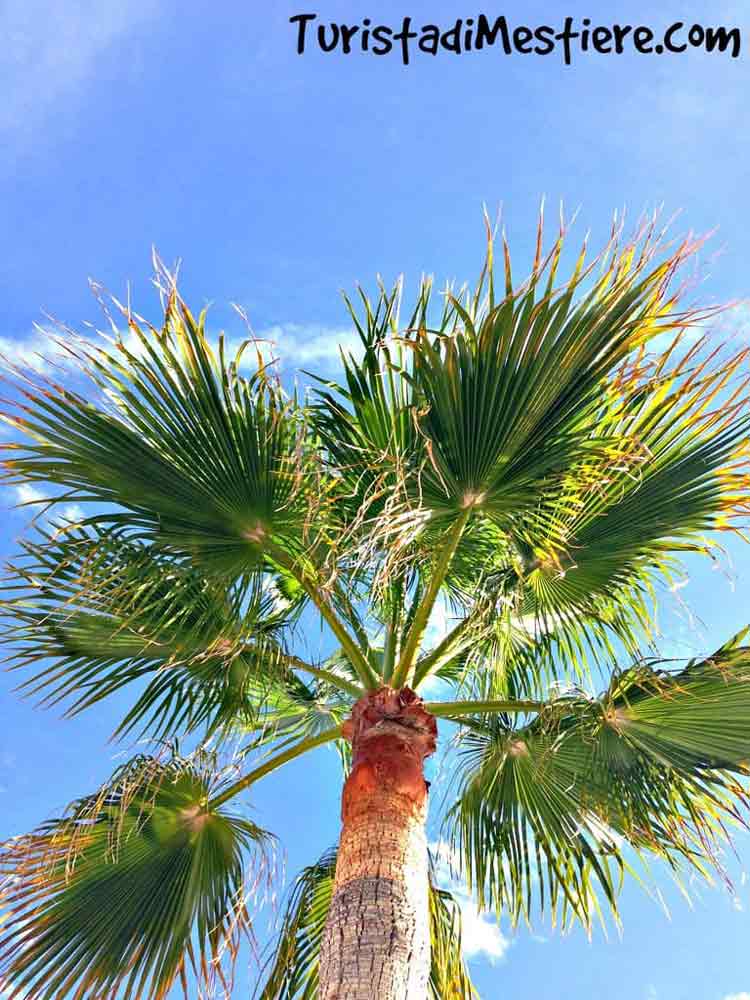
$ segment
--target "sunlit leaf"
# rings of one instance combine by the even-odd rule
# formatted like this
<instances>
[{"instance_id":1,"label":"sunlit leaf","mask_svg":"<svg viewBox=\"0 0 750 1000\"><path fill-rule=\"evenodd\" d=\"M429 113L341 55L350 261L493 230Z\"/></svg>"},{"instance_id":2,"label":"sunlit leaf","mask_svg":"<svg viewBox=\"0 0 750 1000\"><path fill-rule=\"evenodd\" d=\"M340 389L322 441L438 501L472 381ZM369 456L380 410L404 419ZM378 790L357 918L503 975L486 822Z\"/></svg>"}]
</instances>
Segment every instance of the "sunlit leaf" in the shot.
<instances>
[{"instance_id":1,"label":"sunlit leaf","mask_svg":"<svg viewBox=\"0 0 750 1000\"><path fill-rule=\"evenodd\" d=\"M161 761L141 756L120 768L101 792L72 804L66 816L43 824L35 833L8 842L0 855L0 871L4 877L1 901L6 917L0 925L0 972L9 997L27 1000L50 1000L64 996L93 997L112 996L120 989L126 997L162 999L176 980L181 981L185 996L196 996L191 980L200 988L227 979L240 941L251 929L247 900L270 842L267 835L251 822L208 805L211 777L184 760Z\"/></svg>"},{"instance_id":2,"label":"sunlit leaf","mask_svg":"<svg viewBox=\"0 0 750 1000\"><path fill-rule=\"evenodd\" d=\"M537 905L565 923L577 918L588 924L600 910L599 896L615 913L621 880L637 853L658 855L676 869L687 865L705 875L721 864L721 849L732 826L742 821L741 806L748 803L746 776L750 759L750 647L739 645L740 636L707 660L693 663L673 675L644 664L618 675L600 700L571 695L555 701L530 723L521 726L502 716L478 717L468 722L461 739L460 796L450 812L449 824L469 881L482 902L514 917L529 916Z\"/></svg>"},{"instance_id":3,"label":"sunlit leaf","mask_svg":"<svg viewBox=\"0 0 750 1000\"><path fill-rule=\"evenodd\" d=\"M314 443L306 432L304 412L262 365L247 377L241 373L242 355L227 361L222 337L215 352L206 336L206 313L196 319L178 296L171 276L161 273L165 295L163 328L156 330L121 306L128 334L101 346L68 340L65 346L76 366L93 383L95 402L77 391L28 373L18 380L27 400L9 418L27 439L6 446L13 454L5 466L8 482L53 482L65 488L67 501L113 505L99 518L137 530L173 552L187 553L213 571L236 575L258 566L269 540L298 554L304 541L310 548L326 523L327 486L320 478Z\"/></svg>"},{"instance_id":4,"label":"sunlit leaf","mask_svg":"<svg viewBox=\"0 0 750 1000\"><path fill-rule=\"evenodd\" d=\"M89 708L116 691L142 679L149 681L117 731L121 736L140 726L156 736L171 736L203 727L209 732L222 728L257 724L267 702L300 687L284 655L288 619L260 578L230 589L201 572L146 545L103 530L77 528L53 535L40 530L35 541L24 543L24 557L15 562L2 607L9 664L25 674L20 689L47 704L66 703L69 715Z\"/></svg>"}]
</instances>

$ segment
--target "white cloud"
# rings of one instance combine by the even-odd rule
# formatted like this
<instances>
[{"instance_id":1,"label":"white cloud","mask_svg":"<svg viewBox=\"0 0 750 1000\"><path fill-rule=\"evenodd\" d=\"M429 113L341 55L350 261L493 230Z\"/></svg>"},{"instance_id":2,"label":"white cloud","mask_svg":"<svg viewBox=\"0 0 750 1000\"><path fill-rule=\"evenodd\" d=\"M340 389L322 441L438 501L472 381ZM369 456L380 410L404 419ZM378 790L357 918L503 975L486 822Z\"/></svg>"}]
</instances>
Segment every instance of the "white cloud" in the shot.
<instances>
[{"instance_id":1,"label":"white cloud","mask_svg":"<svg viewBox=\"0 0 750 1000\"><path fill-rule=\"evenodd\" d=\"M734 347L750 343L750 303L743 301L721 311L709 321L699 323L682 331L681 346L677 348L677 358L681 355L702 336L707 336L709 344L713 346L725 343ZM653 354L658 354L667 350L673 343L676 335L673 330L656 335L647 343L648 351Z\"/></svg>"},{"instance_id":2,"label":"white cloud","mask_svg":"<svg viewBox=\"0 0 750 1000\"><path fill-rule=\"evenodd\" d=\"M272 598L273 606L273 613L280 614L287 610L290 605L290 601L281 594L273 578L269 575L264 575L262 582L262 590Z\"/></svg>"},{"instance_id":3,"label":"white cloud","mask_svg":"<svg viewBox=\"0 0 750 1000\"><path fill-rule=\"evenodd\" d=\"M44 505L48 498L47 494L34 485L24 483L4 489L3 493L10 498L2 503L3 508L10 507L12 512L18 516L32 521L36 519L43 521L48 519L40 516L44 510Z\"/></svg>"},{"instance_id":4,"label":"white cloud","mask_svg":"<svg viewBox=\"0 0 750 1000\"><path fill-rule=\"evenodd\" d=\"M77 504L70 504L55 513L52 519L56 522L66 524L71 523L77 523L83 520L84 516L84 512L81 506Z\"/></svg>"},{"instance_id":5,"label":"white cloud","mask_svg":"<svg viewBox=\"0 0 750 1000\"><path fill-rule=\"evenodd\" d=\"M746 344L750 342L750 303L741 302L717 316L714 326L717 339L727 339L731 342Z\"/></svg>"},{"instance_id":6,"label":"white cloud","mask_svg":"<svg viewBox=\"0 0 750 1000\"><path fill-rule=\"evenodd\" d=\"M37 487L31 484L24 483L10 488L14 498L15 505L27 505L14 507L17 514L25 515L31 518L38 517L44 510L44 505L49 501L49 494ZM46 511L42 520L48 522L52 527L59 528L67 524L81 522L85 516L82 507L77 504L68 504L61 508L52 506Z\"/></svg>"},{"instance_id":7,"label":"white cloud","mask_svg":"<svg viewBox=\"0 0 750 1000\"><path fill-rule=\"evenodd\" d=\"M647 349L650 354L660 355L669 349L675 340L676 336L675 331L666 331L658 334L650 339L647 344ZM678 358L686 351L687 345L691 345L703 335L706 331L696 326L687 328L682 331L680 345L676 350Z\"/></svg>"},{"instance_id":8,"label":"white cloud","mask_svg":"<svg viewBox=\"0 0 750 1000\"><path fill-rule=\"evenodd\" d=\"M306 324L286 323L272 326L259 332L257 336L257 346L266 362L272 359L278 360L282 367L304 367L316 364L328 367L339 364L341 349L359 356L362 352L362 341L353 329L342 327L328 327L316 324ZM256 359L252 343L246 350L245 359L249 365Z\"/></svg>"},{"instance_id":9,"label":"white cloud","mask_svg":"<svg viewBox=\"0 0 750 1000\"><path fill-rule=\"evenodd\" d=\"M158 0L141 0L137 3L100 3L95 0L67 0L63 3L51 3L47 0L5 0L3 7L3 59L0 68L0 89L5 97L0 107L0 135L31 143L38 137L40 123L62 105L72 112L78 103L89 99L97 91L88 85L104 59L110 58L111 48L141 24L148 21L158 11ZM129 63L122 62L125 72Z\"/></svg>"},{"instance_id":10,"label":"white cloud","mask_svg":"<svg viewBox=\"0 0 750 1000\"><path fill-rule=\"evenodd\" d=\"M494 919L479 911L475 901L465 895L457 894L462 917L462 939L463 951L467 959L483 957L493 964L504 957L510 943L506 937L502 934Z\"/></svg>"},{"instance_id":11,"label":"white cloud","mask_svg":"<svg viewBox=\"0 0 750 1000\"><path fill-rule=\"evenodd\" d=\"M458 867L456 856L444 841L430 843L430 848L435 862L436 876L440 886L452 893L461 911L463 952L467 960L483 958L492 964L504 958L511 942L501 931L494 917L480 911L475 900L468 893L463 882L455 878L453 873Z\"/></svg>"},{"instance_id":12,"label":"white cloud","mask_svg":"<svg viewBox=\"0 0 750 1000\"><path fill-rule=\"evenodd\" d=\"M47 499L45 494L35 486L28 484L22 484L14 487L18 504L39 504L43 502Z\"/></svg>"},{"instance_id":13,"label":"white cloud","mask_svg":"<svg viewBox=\"0 0 750 1000\"><path fill-rule=\"evenodd\" d=\"M750 992L743 992L739 993L724 996L723 1000L750 1000Z\"/></svg>"},{"instance_id":14,"label":"white cloud","mask_svg":"<svg viewBox=\"0 0 750 1000\"><path fill-rule=\"evenodd\" d=\"M458 619L446 600L441 595L436 601L429 619L423 640L423 648L428 650L437 646L458 623ZM439 677L432 675L426 679L420 687L420 693L424 698L436 699L442 696L447 696L450 690L450 685Z\"/></svg>"},{"instance_id":15,"label":"white cloud","mask_svg":"<svg viewBox=\"0 0 750 1000\"><path fill-rule=\"evenodd\" d=\"M432 610L424 636L424 647L430 649L438 645L457 624L457 620L448 603L443 597L438 597Z\"/></svg>"},{"instance_id":16,"label":"white cloud","mask_svg":"<svg viewBox=\"0 0 750 1000\"><path fill-rule=\"evenodd\" d=\"M44 328L38 326L32 333L24 337L13 338L0 336L0 360L26 370L30 369L37 372L48 372L53 364L59 364L64 358L66 353L61 346L52 339L55 335L54 331L48 331Z\"/></svg>"},{"instance_id":17,"label":"white cloud","mask_svg":"<svg viewBox=\"0 0 750 1000\"><path fill-rule=\"evenodd\" d=\"M328 371L339 365L341 349L358 357L362 354L362 342L354 330L344 327L329 327L319 324L284 323L261 330L245 348L243 355L243 367L254 368L257 362L256 348L265 362L277 361L282 369L319 366ZM70 357L64 346L56 341L62 334L52 327L35 326L34 330L25 336L15 337L0 336L0 359L26 370L47 373L54 366L62 364ZM123 335L123 342L129 351L137 356L144 354L142 343L130 330ZM233 337L229 340L227 354L232 358L243 342L243 338ZM97 338L89 336L95 343Z\"/></svg>"}]
</instances>

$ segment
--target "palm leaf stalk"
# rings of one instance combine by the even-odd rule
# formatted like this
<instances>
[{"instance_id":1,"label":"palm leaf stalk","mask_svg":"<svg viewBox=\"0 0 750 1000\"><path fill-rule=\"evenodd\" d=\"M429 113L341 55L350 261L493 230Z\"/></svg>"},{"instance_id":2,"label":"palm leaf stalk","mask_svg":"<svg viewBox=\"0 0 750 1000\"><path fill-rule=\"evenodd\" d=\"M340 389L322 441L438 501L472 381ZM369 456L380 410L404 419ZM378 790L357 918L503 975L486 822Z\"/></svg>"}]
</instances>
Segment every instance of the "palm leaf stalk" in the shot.
<instances>
[{"instance_id":1,"label":"palm leaf stalk","mask_svg":"<svg viewBox=\"0 0 750 1000\"><path fill-rule=\"evenodd\" d=\"M750 647L745 633L676 670L659 661L654 609L661 589L677 581L685 555L714 557L721 532L741 533L750 511L750 454L747 355L712 343L707 331L715 309L685 306L685 272L699 242L670 243L651 219L628 241L617 225L598 257L574 253L569 278L560 279L570 242L564 226L545 254L541 217L531 274L518 285L504 239L501 282L496 282L493 237L477 284L436 297L425 280L408 317L400 315L401 285L347 303L362 349L342 356L342 383L319 379L310 394L288 393L258 344L209 339L206 314L191 314L168 271L156 266L163 317L157 327L115 301L110 329L96 342L65 335L66 377L8 368L2 416L14 432L5 448L4 483L41 489L48 506L8 564L1 606L7 665L19 675L19 692L74 716L127 689L134 699L113 737L139 737L172 750L133 758L103 788L0 852L0 982L14 1000L163 998L176 982L188 997L220 984L227 995L240 938L253 932L249 898L264 885L270 836L229 808L283 766L323 746L337 749L343 769L342 830L337 850L306 869L296 883L258 989L262 998L466 998L475 994L461 954L459 908L430 870L425 827L429 798L423 768L446 722L455 736L443 833L479 906L513 923L547 914L563 926L605 920L628 873L646 882L649 859L675 874L723 872L721 852L746 815L750 753ZM329 632L325 655L306 656L304 636L313 617ZM85 509L79 524L53 519L62 501ZM433 624L442 613L453 619L435 641Z\"/></svg>"}]
</instances>

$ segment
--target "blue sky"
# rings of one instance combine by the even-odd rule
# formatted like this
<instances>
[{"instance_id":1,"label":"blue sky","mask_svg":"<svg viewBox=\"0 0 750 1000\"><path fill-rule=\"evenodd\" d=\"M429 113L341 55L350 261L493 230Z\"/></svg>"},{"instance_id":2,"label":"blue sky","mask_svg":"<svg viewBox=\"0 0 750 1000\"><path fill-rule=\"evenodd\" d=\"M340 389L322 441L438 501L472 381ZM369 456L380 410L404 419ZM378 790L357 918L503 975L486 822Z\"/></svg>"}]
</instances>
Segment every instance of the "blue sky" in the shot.
<instances>
[{"instance_id":1,"label":"blue sky","mask_svg":"<svg viewBox=\"0 0 750 1000\"><path fill-rule=\"evenodd\" d=\"M29 359L41 342L34 326L46 312L74 326L98 317L86 279L91 276L122 296L129 281L134 304L147 314L156 305L149 283L152 245L167 262L182 257L183 293L195 305L213 302L213 322L239 338L243 331L229 304L244 306L256 331L275 340L288 372L305 366L334 371L336 342L349 334L338 290L403 272L412 289L422 272L463 280L476 274L482 251L481 205L503 206L503 219L520 266L530 257L538 201L581 208L578 230L603 239L614 209L626 206L632 217L663 203L666 215L681 211L676 230L718 231L702 255L704 300L734 300L748 296L750 119L748 105L750 22L743 4L606 2L588 5L602 23L643 23L660 30L674 20L744 28L741 58L691 52L681 56L580 56L566 69L559 57L503 56L499 51L417 58L406 68L393 58L296 53L289 15L314 10L326 21L398 23L404 15L445 25L478 12L465 3L325 2L308 6L223 2L5 0L0 11L0 210L6 242L0 267L0 351ZM750 1000L750 973L745 958L750 922L750 892L742 874L750 853L749 838L739 841L735 895L703 889L691 910L659 874L672 919L634 886L622 897L623 934L561 937L545 925L516 933L478 917L466 900L472 967L484 1000L506 997L521 989L538 999ZM17 701L5 675L0 680L0 837L23 832L107 776L116 751L107 740L126 698L69 723ZM322 751L259 789L252 803L260 821L282 836L289 874L320 855L337 837L339 786L335 755ZM715 646L745 623L750 557L738 542L718 570L692 566L689 584L664 600L665 650L686 653ZM595 17L580 1L509 2L483 11L523 24L560 24L566 15ZM28 518L24 512L2 513L0 552L6 554ZM747 308L737 308L723 323L736 340L750 340ZM237 995L247 995L245 956ZM19 498L5 489L4 512ZM699 614L691 619L680 600Z\"/></svg>"}]
</instances>

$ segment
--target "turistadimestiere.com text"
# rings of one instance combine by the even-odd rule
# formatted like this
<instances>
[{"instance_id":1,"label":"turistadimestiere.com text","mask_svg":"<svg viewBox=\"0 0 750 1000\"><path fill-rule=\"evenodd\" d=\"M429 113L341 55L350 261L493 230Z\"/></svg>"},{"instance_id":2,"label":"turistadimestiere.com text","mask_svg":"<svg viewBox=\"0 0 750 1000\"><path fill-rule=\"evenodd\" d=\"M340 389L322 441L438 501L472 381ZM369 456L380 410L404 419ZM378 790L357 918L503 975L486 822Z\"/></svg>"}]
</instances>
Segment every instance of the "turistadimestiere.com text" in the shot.
<instances>
[{"instance_id":1,"label":"turistadimestiere.com text","mask_svg":"<svg viewBox=\"0 0 750 1000\"><path fill-rule=\"evenodd\" d=\"M506 56L550 56L557 53L568 67L577 57L593 54L607 56L631 53L655 56L679 56L695 50L737 59L742 51L742 35L739 27L701 25L687 21L676 21L659 28L640 24L597 24L590 18L565 17L558 25L545 24L533 26L513 23L503 15L494 17L482 14L459 19L446 25L422 23L407 15L397 24L382 24L367 16L357 23L345 23L322 20L317 13L299 13L289 19L296 37L296 51L300 56L313 51L346 55L400 56L403 65L410 65L415 57L462 54L492 50Z\"/></svg>"}]
</instances>

